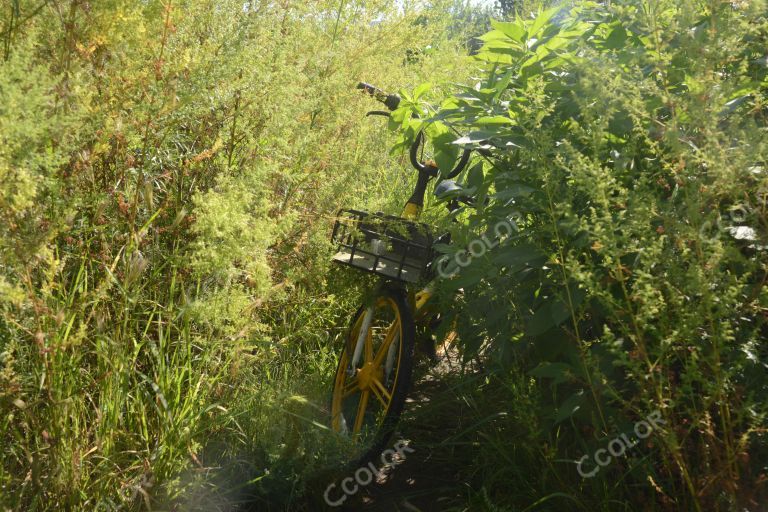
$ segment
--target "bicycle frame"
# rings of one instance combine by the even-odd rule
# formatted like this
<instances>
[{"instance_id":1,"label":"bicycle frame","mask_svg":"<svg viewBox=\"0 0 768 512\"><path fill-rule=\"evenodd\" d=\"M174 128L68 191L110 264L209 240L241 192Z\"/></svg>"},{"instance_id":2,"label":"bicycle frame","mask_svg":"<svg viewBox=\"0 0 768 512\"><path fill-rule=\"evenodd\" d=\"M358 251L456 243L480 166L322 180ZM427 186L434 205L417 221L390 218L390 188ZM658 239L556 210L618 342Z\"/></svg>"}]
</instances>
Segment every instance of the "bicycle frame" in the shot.
<instances>
[{"instance_id":1,"label":"bicycle frame","mask_svg":"<svg viewBox=\"0 0 768 512\"><path fill-rule=\"evenodd\" d=\"M434 242L429 226L419 223L429 182L434 178L448 180L458 175L469 162L470 150L466 148L452 170L442 172L433 160L422 161L425 135L420 131L409 149L410 162L418 174L411 194L399 216L340 209L331 240L339 246L333 261L381 276L380 285L372 290L354 316L338 363L331 401L331 425L334 431L358 437L364 431L374 435L372 445L365 449L366 455L380 449L382 440L391 434L392 422L396 422L403 408L411 381L416 348L420 346L431 360L435 358L432 329L440 318L440 311L433 299L438 276L423 285L423 281L432 260ZM360 83L358 87L385 104L390 111L396 110L400 101L399 95L389 95L370 85ZM451 331L443 341L450 343L456 333ZM368 114L388 116L387 112L375 111Z\"/></svg>"},{"instance_id":2,"label":"bicycle frame","mask_svg":"<svg viewBox=\"0 0 768 512\"><path fill-rule=\"evenodd\" d=\"M439 175L439 169L435 161L420 162L417 157L418 148L424 140L424 135L420 132L410 149L410 161L419 174L412 193L404 207L400 217L416 222L420 218L423 208L424 198L429 181ZM428 307L430 300L434 294L434 279L417 292L402 282L391 285L406 289L408 300L415 323L423 325L431 316ZM384 103L390 111L396 109L400 101L400 96L388 94L372 85L360 82L357 87ZM354 368L359 361L363 348L365 335L370 324L374 306L366 306L363 327L360 331L354 349L352 363ZM471 151L465 150L455 168L449 172L445 178L449 179L455 176L465 168ZM378 115L389 116L389 112L373 111L368 115ZM387 368L391 367L392 354L387 354ZM395 345L393 342L390 346L390 353Z\"/></svg>"}]
</instances>

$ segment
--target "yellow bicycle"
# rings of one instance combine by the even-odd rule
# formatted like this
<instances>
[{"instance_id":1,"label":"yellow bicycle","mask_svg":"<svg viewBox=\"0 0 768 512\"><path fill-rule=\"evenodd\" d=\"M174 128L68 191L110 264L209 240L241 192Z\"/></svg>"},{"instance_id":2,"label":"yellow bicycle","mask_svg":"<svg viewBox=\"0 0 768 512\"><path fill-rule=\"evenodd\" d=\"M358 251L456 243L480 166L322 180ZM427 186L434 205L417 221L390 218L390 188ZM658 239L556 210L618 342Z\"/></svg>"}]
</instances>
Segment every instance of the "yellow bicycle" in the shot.
<instances>
[{"instance_id":1,"label":"yellow bicycle","mask_svg":"<svg viewBox=\"0 0 768 512\"><path fill-rule=\"evenodd\" d=\"M465 150L453 170L442 177L434 161L420 162L419 155L426 138L421 131L410 148L410 162L419 174L414 189L400 216L396 216L352 210L341 210L335 224L332 239L338 250L333 258L334 262L377 275L382 279L368 301L357 310L351 322L339 360L334 382L331 403L331 426L333 430L349 438L357 449L354 458L359 461L377 456L387 442L402 411L411 382L417 328L429 329L436 317L429 305L434 285L431 269L434 242L428 226L419 222L429 181L440 176L439 190L449 191L457 186L451 179L459 174L469 162L470 150ZM398 107L400 96L388 94L369 84L360 83L358 87L383 103L392 111ZM368 114L389 115L388 111L373 111Z\"/></svg>"}]
</instances>

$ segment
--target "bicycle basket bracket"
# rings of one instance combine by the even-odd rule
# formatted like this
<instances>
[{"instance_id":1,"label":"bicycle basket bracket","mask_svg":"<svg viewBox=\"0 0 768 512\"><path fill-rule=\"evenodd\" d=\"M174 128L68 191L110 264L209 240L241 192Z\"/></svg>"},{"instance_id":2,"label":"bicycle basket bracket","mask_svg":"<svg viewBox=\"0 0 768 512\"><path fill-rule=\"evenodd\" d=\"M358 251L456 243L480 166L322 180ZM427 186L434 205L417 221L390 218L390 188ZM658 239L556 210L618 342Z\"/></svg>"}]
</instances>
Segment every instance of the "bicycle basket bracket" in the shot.
<instances>
[{"instance_id":1,"label":"bicycle basket bracket","mask_svg":"<svg viewBox=\"0 0 768 512\"><path fill-rule=\"evenodd\" d=\"M427 273L427 265L433 260L433 238L427 225L414 222L395 216L349 209L339 210L331 239L338 249L332 261L387 278L410 283L419 282Z\"/></svg>"}]
</instances>

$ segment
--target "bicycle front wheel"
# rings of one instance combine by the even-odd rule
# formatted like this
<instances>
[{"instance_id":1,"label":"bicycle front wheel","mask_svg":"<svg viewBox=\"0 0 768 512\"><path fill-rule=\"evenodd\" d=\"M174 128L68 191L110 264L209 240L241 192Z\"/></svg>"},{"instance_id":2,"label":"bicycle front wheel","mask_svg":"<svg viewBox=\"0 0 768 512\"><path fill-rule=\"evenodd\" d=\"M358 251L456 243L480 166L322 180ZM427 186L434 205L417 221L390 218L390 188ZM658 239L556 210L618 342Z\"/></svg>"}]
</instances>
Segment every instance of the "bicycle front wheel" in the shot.
<instances>
[{"instance_id":1,"label":"bicycle front wheel","mask_svg":"<svg viewBox=\"0 0 768 512\"><path fill-rule=\"evenodd\" d=\"M415 327L411 311L402 290L385 290L368 306L361 307L353 318L339 362L334 383L331 405L331 425L334 430L350 439L355 450L352 460L362 461L377 456L387 442L402 411L412 376Z\"/></svg>"}]
</instances>

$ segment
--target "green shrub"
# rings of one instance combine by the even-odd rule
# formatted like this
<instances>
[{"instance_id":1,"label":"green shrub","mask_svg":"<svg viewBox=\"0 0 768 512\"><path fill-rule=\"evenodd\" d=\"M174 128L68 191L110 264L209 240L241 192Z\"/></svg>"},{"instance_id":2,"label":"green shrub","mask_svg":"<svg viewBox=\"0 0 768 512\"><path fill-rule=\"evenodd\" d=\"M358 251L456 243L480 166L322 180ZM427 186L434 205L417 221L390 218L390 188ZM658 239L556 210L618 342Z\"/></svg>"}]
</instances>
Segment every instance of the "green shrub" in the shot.
<instances>
[{"instance_id":1,"label":"green shrub","mask_svg":"<svg viewBox=\"0 0 768 512\"><path fill-rule=\"evenodd\" d=\"M2 8L0 79L0 419L0 508L18 510L139 509L179 503L222 505L270 471L285 476L283 484L301 490L304 459L282 454L292 435L307 436L307 447L320 444L321 430L281 429L296 417L290 397L300 392L324 401L324 378L334 368L329 325L352 313L354 294L335 300L327 280L328 232L335 211L343 205L379 209L395 202L410 176L401 172L397 188L389 185L396 158L388 155L386 133L363 117L371 102L353 89L359 79L392 89L421 82L430 73L442 80L452 75L463 54L458 43L445 39L442 28L450 21L439 6L417 6L396 13L388 2L300 2L72 0L45 2L15 0ZM204 465L229 460L224 470L247 477L240 489L230 489ZM245 457L252 473L236 471Z\"/></svg>"},{"instance_id":2,"label":"green shrub","mask_svg":"<svg viewBox=\"0 0 768 512\"><path fill-rule=\"evenodd\" d=\"M461 178L465 190L478 196L478 211L458 212L467 223L455 232L456 250L484 233L492 237L496 223L513 216L519 229L443 284L445 294L464 287L464 337L468 353L493 354L500 367L521 367L537 382L536 397L542 429L537 443L555 448L542 468L510 488L493 477L498 459L481 458L479 468L491 468L485 486L491 502L516 507L532 505L531 488L549 480L546 491L577 496L584 509L614 510L615 500L650 510L755 510L765 499L766 355L765 346L766 204L765 45L768 23L762 3L627 2L604 4L579 2L569 9L542 10L534 18L495 22L475 60L483 77L435 107L420 101L403 104L401 142L407 145L423 122L457 131L454 145L492 150ZM666 423L657 433L590 479L580 478L575 462L593 453L657 409ZM449 164L457 151L444 143L442 156ZM430 116L426 121L407 120L414 110ZM515 464L515 446L508 446L509 464ZM505 408L518 406L513 394Z\"/></svg>"}]
</instances>

